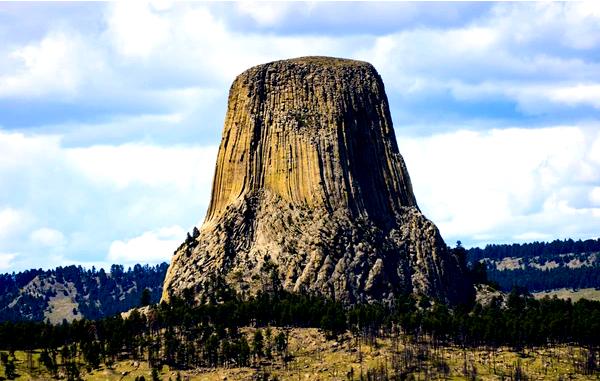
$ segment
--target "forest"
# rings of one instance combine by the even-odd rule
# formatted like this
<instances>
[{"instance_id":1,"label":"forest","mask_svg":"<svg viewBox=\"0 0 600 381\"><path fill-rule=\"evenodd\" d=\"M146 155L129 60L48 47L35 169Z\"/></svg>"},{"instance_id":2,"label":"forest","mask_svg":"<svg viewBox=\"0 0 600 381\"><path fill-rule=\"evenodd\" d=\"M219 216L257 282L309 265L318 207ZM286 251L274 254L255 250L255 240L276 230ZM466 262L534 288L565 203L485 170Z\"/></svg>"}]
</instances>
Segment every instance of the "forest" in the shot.
<instances>
[{"instance_id":1,"label":"forest","mask_svg":"<svg viewBox=\"0 0 600 381\"><path fill-rule=\"evenodd\" d=\"M487 276L489 280L498 284L501 289L505 291L509 291L516 286L527 288L530 292L534 292L550 290L562 288L579 289L584 288L593 288L600 289L600 262L593 266L570 269L571 268L562 268L545 270L533 269L532 268L498 271L499 270L487 270Z\"/></svg>"},{"instance_id":2,"label":"forest","mask_svg":"<svg viewBox=\"0 0 600 381\"><path fill-rule=\"evenodd\" d=\"M162 285L168 266L165 262L157 266L136 265L132 268L125 270L122 265L112 265L108 273L103 269L85 269L80 266L74 266L58 267L51 270L33 269L17 273L5 274L0 274L0 321L11 321L28 320L41 321L45 320L44 312L48 309L49 301L57 296L58 287L65 296L69 296L77 305L77 314L88 319L97 319L113 315L137 306L144 291L149 292L150 303L158 303L162 290ZM71 291L66 290L65 285L70 285ZM37 282L32 286L32 280Z\"/></svg>"},{"instance_id":3,"label":"forest","mask_svg":"<svg viewBox=\"0 0 600 381\"><path fill-rule=\"evenodd\" d=\"M521 290L515 289L509 295L505 303L496 298L487 306L476 305L451 309L427 298L401 297L391 304L375 304L346 307L336 302L315 296L293 294L280 290L274 294L261 294L247 300L240 300L231 293L222 293L215 304L195 305L191 299L172 298L172 302L149 306L142 314L136 309L126 318L117 315L96 321L80 320L55 326L38 322L0 323L0 349L9 352L41 350L40 362L52 375L63 369L68 379L77 380L82 369L92 370L103 364L109 367L117 361L125 359L146 361L153 370L166 365L176 369L186 369L191 367L246 366L254 364L263 357L278 355L285 359L287 339L283 331L269 340L268 354L264 342L272 327L313 327L321 329L330 338L335 338L348 330L368 341L383 337L405 336L417 341L427 338L435 346L483 347L494 348L506 346L520 350L527 347L554 345L566 343L587 348L590 358L588 371L597 372L597 353L600 346L600 302L582 300L575 302L547 298L537 301ZM259 328L250 341L240 333L240 328L249 326ZM14 358L4 353L2 360L7 370Z\"/></svg>"},{"instance_id":4,"label":"forest","mask_svg":"<svg viewBox=\"0 0 600 381\"><path fill-rule=\"evenodd\" d=\"M487 278L501 289L507 292L516 286L525 288L531 292L535 292L563 288L575 289L588 288L600 288L600 239L578 240L567 239L548 242L538 242L518 244L488 245L484 248L473 248L465 250L467 261L471 267L480 262L486 264ZM514 258L520 260L521 268L509 269L498 269L496 263L506 258ZM585 264L578 267L572 267L568 265L571 261ZM556 267L548 268L539 268L551 263ZM530 265L534 262L538 267Z\"/></svg>"},{"instance_id":5,"label":"forest","mask_svg":"<svg viewBox=\"0 0 600 381\"><path fill-rule=\"evenodd\" d=\"M516 243L510 244L492 244L486 245L483 249L478 247L467 249L469 261L479 261L485 258L494 259L501 259L507 257L525 258L540 257L548 258L558 256L562 254L574 254L600 252L600 238L596 239L580 240L576 241L572 239L556 240L549 242Z\"/></svg>"},{"instance_id":6,"label":"forest","mask_svg":"<svg viewBox=\"0 0 600 381\"><path fill-rule=\"evenodd\" d=\"M124 361L144 362L152 372L152 379L157 379L163 366L180 370L219 367L260 367L264 360L276 358L285 365L294 359L288 350L289 330L299 328L318 328L329 340L337 340L349 332L360 343L373 345L383 339L415 345L413 352L406 352L395 366L393 373L379 369L385 377L367 379L403 379L409 374L423 368L426 358L438 364L447 375L447 364L443 367L436 348L452 348L492 350L507 347L522 354L526 348L568 346L582 348L584 358L576 364L584 374L599 374L598 353L600 349L600 302L585 300L574 302L554 298L534 299L526 288L514 287L506 298L496 297L485 305L477 304L449 307L438 301L410 295L400 295L392 302L354 305L350 306L316 295L289 293L275 282L270 292L242 299L217 276L206 287L213 290L211 299L197 305L192 290L186 290L181 298L173 296L168 303L155 304L158 298L145 289L132 304L143 307L125 315L118 314L92 319L85 318L56 325L37 321L6 321L0 324L0 365L7 380L16 377L17 353L26 353L26 364L33 369L36 362L47 374L75 381L101 367L110 368ZM107 279L120 285L144 271L152 271L159 277L162 265L155 268L139 267L126 271L114 265ZM472 263L470 274L474 282L489 283L485 265ZM12 282L24 284L40 274L33 272L24 277L12 276ZM76 279L62 268L51 275L61 279ZM451 250L463 260L468 256L467 251L460 245ZM10 287L11 280L5 281L4 287ZM248 326L254 330L248 335Z\"/></svg>"}]
</instances>

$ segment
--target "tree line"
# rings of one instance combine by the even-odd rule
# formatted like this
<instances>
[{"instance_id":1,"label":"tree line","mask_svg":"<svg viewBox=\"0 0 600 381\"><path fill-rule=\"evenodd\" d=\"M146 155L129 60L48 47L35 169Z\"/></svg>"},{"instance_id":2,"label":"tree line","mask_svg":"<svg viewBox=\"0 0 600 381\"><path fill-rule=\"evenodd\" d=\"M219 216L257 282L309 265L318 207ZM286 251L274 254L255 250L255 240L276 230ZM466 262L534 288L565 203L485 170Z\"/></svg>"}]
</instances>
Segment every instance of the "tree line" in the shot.
<instances>
[{"instance_id":1,"label":"tree line","mask_svg":"<svg viewBox=\"0 0 600 381\"><path fill-rule=\"evenodd\" d=\"M112 265L108 273L103 269L85 269L80 266L70 266L60 267L50 270L34 269L12 274L0 274L0 321L36 320L40 321L44 320L44 313L48 308L50 299L57 296L58 292L64 293L65 297L72 297L78 305L77 313L89 319L98 319L131 309L137 305L143 292L147 289L150 294L150 303L159 302L162 291L162 285L169 264L163 263L155 266L136 265L125 270L123 265ZM34 280L38 281L32 292L20 292ZM73 296L64 288L66 284L71 284L74 289ZM12 303L18 298L18 303Z\"/></svg>"},{"instance_id":2,"label":"tree line","mask_svg":"<svg viewBox=\"0 0 600 381\"><path fill-rule=\"evenodd\" d=\"M500 260L506 257L528 258L537 257L554 257L563 254L575 254L600 252L600 238L596 239L578 240L569 239L561 240L556 240L549 242L542 242L503 244L489 244L482 248L477 247L468 249L467 253L469 261L474 262L486 258Z\"/></svg>"},{"instance_id":3,"label":"tree line","mask_svg":"<svg viewBox=\"0 0 600 381\"><path fill-rule=\"evenodd\" d=\"M438 345L459 345L463 347L490 347L509 346L516 348L567 343L583 346L596 353L600 346L600 302L581 300L577 302L546 298L538 301L522 290L514 289L504 303L499 297L486 306L478 304L451 309L425 297L401 296L393 303L379 303L349 306L317 296L295 294L280 290L273 294L261 294L242 301L234 296L214 304L196 305L181 298L173 297L170 302L149 306L144 314L135 309L126 319L118 315L94 321L84 319L58 325L39 322L0 322L0 349L11 353L20 350L30 353L36 350L41 351L40 363L53 375L61 369L71 379L76 379L83 366L89 370L99 367L102 363L109 367L117 361L127 359L147 362L154 368L167 364L176 369L203 366L239 366L252 365L264 358L278 356L288 360L286 330L292 327L313 327L322 329L328 337L334 338L348 330L363 338L372 338L401 335L417 340L427 339ZM241 327L256 327L251 338L241 332ZM269 327L282 327L274 331Z\"/></svg>"},{"instance_id":4,"label":"tree line","mask_svg":"<svg viewBox=\"0 0 600 381\"><path fill-rule=\"evenodd\" d=\"M586 266L578 268L560 268L543 270L532 268L499 271L494 269L487 269L487 275L488 279L497 284L503 291L509 291L516 286L526 288L531 292L545 291L562 288L580 289L583 288L593 288L600 289L600 261L592 266Z\"/></svg>"},{"instance_id":5,"label":"tree line","mask_svg":"<svg viewBox=\"0 0 600 381\"><path fill-rule=\"evenodd\" d=\"M487 280L495 284L504 291L509 291L515 286L525 288L533 292L564 288L578 289L583 288L595 288L600 289L600 239L577 240L567 239L548 242L537 242L520 244L488 245L484 248L473 248L465 250L466 260L472 268L478 268L480 272L482 267L487 271ZM498 269L495 264L508 257L521 259L523 266L517 269ZM557 267L540 268L531 265L531 260L541 266L551 262ZM579 267L570 267L566 265L571 261L587 263ZM596 254L595 260L589 260Z\"/></svg>"}]
</instances>

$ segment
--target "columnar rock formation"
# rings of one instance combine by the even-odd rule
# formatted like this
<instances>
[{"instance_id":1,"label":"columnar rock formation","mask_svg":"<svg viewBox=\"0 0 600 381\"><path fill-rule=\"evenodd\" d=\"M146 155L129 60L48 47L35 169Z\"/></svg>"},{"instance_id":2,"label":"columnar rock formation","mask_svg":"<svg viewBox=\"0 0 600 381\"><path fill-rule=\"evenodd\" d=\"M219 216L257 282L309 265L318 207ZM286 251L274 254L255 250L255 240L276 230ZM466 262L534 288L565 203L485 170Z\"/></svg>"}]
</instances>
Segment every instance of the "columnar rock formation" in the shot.
<instances>
[{"instance_id":1,"label":"columnar rock formation","mask_svg":"<svg viewBox=\"0 0 600 381\"><path fill-rule=\"evenodd\" d=\"M419 212L405 164L397 146L383 83L373 66L365 62L323 57L307 57L257 65L238 76L231 87L226 118L215 171L211 202L202 228L187 239L175 253L165 281L163 299L191 290L198 300L210 296L215 279L226 283L243 296L280 287L290 291L317 293L349 303L392 299L401 293L416 293L454 304L468 301L473 295L472 287L459 260L447 248L436 227Z\"/></svg>"}]
</instances>

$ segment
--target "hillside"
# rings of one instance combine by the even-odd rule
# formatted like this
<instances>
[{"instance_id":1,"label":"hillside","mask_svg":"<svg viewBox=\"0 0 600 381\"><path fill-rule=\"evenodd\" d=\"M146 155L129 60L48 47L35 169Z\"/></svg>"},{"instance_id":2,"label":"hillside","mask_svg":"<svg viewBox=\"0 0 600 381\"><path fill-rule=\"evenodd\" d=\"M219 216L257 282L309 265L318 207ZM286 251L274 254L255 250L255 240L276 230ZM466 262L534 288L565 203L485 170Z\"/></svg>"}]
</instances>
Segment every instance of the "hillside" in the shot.
<instances>
[{"instance_id":1,"label":"hillside","mask_svg":"<svg viewBox=\"0 0 600 381\"><path fill-rule=\"evenodd\" d=\"M162 366L157 373L160 380L175 379L218 381L229 380L296 380L300 379L337 380L361 380L361 373L364 379L378 380L395 379L421 379L484 380L515 379L518 375L535 380L554 380L558 379L585 380L595 376L585 366L589 352L581 347L562 345L545 348L534 348L521 353L504 346L496 349L473 348L463 349L451 346L433 347L427 340L415 341L408 337L388 337L369 340L349 332L335 339L327 338L320 330L313 328L301 328L285 329L273 327L260 330L265 336L269 331L271 339L283 332L287 339L287 345L284 352L280 352L272 340L265 342L265 349L272 354L246 366L196 367L189 369L180 369L166 365ZM147 362L140 360L122 360L108 366L102 364L96 369L82 370L80 377L84 380L135 380L138 376L148 380L152 380L152 369ZM51 380L55 378L43 367L37 366L28 369L26 352L16 352L16 372L24 379ZM250 342L258 329L244 328L242 332ZM38 363L39 351L32 355L34 364ZM0 374L4 370L0 364Z\"/></svg>"},{"instance_id":2,"label":"hillside","mask_svg":"<svg viewBox=\"0 0 600 381\"><path fill-rule=\"evenodd\" d=\"M569 289L594 288L600 288L600 239L579 241L568 239L549 242L537 242L521 244L488 245L484 248L474 248L467 250L467 259L471 266L477 262L484 264L490 281L496 282L503 290L508 291L515 286L523 287L532 292L538 292L564 288Z\"/></svg>"},{"instance_id":3,"label":"hillside","mask_svg":"<svg viewBox=\"0 0 600 381\"><path fill-rule=\"evenodd\" d=\"M26 379L47 379L54 378L102 380L177 379L189 378L196 380L285 380L310 379L333 380L484 379L547 379L589 379L600 374L597 351L600 340L600 302L580 301L575 303L554 299L538 300L512 292L504 305L496 301L487 306L476 306L470 311L463 308L451 310L442 305L431 305L429 300L400 299L392 307L381 304L355 306L348 310L335 301L283 292L276 295L263 294L245 301L234 299L215 304L197 306L180 299L133 311L125 319L119 315L93 322L82 320L56 326L34 322L0 324L0 368L9 379L15 376L14 369Z\"/></svg>"},{"instance_id":4,"label":"hillside","mask_svg":"<svg viewBox=\"0 0 600 381\"><path fill-rule=\"evenodd\" d=\"M553 298L555 296L560 299L569 299L575 302L579 300L584 299L596 301L600 301L600 289L591 288L575 289L577 290L572 289L563 288L547 291L534 292L533 295L536 299L547 297Z\"/></svg>"},{"instance_id":5,"label":"hillside","mask_svg":"<svg viewBox=\"0 0 600 381\"><path fill-rule=\"evenodd\" d=\"M64 320L70 321L77 318L97 319L113 315L139 305L145 288L149 291L146 302L155 303L159 301L162 290L162 285L168 265L163 263L154 267L137 265L125 271L122 265L113 265L108 273L102 269L98 270L94 268L86 270L80 266L69 266L48 270L35 269L17 273L0 275L0 321L11 321L32 320L37 321L48 320L56 325Z\"/></svg>"}]
</instances>

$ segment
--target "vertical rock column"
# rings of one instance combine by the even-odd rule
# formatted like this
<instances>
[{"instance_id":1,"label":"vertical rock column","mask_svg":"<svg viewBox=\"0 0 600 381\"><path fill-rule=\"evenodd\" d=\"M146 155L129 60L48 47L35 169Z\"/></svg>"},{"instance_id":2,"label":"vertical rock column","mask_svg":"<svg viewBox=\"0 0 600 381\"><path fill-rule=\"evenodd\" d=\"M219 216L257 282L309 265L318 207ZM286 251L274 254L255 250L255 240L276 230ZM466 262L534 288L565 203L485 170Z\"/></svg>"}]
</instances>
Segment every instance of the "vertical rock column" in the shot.
<instances>
[{"instance_id":1,"label":"vertical rock column","mask_svg":"<svg viewBox=\"0 0 600 381\"><path fill-rule=\"evenodd\" d=\"M236 78L231 88L222 139L218 155L210 205L199 235L185 242L176 252L166 278L163 300L190 287L199 300L208 296L208 291L218 279L244 296L274 288L264 279L275 280L290 291L318 293L350 303L390 299L401 293L422 294L454 304L468 301L472 296L472 288L459 261L448 251L436 227L421 214L416 203L407 169L398 150L383 83L373 66L365 62L325 57L306 57L270 63L251 68Z\"/></svg>"}]
</instances>

